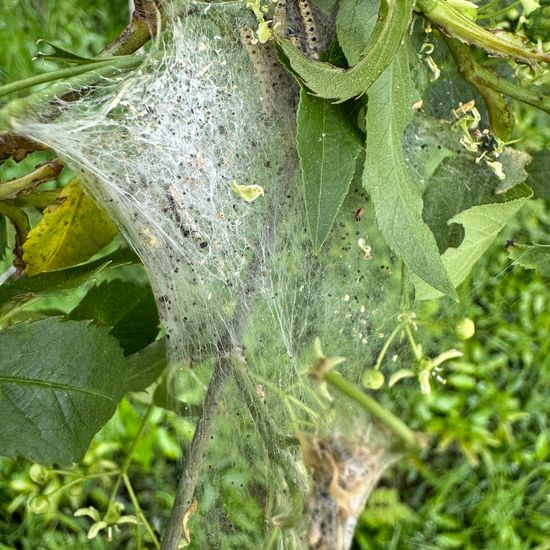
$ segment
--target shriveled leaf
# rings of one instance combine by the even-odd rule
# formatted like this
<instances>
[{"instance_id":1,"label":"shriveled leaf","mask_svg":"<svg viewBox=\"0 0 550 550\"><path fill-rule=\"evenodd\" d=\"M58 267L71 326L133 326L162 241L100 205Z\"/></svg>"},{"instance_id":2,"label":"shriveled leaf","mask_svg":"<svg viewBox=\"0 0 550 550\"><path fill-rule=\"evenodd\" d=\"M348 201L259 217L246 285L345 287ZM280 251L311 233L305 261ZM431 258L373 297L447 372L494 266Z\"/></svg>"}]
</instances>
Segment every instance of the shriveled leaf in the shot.
<instances>
[{"instance_id":1,"label":"shriveled leaf","mask_svg":"<svg viewBox=\"0 0 550 550\"><path fill-rule=\"evenodd\" d=\"M88 322L62 321L55 317L36 322L15 325L0 332L0 409L3 413L0 428L0 452L7 457L23 456L44 464L58 464L66 466L81 459L94 435L114 413L117 404L127 391L147 387L160 373L160 368L149 370L149 376L145 379L140 371L144 367L140 361L126 359L116 339L108 334L108 330L96 327Z\"/></svg>"},{"instance_id":2,"label":"shriveled leaf","mask_svg":"<svg viewBox=\"0 0 550 550\"><path fill-rule=\"evenodd\" d=\"M535 153L533 156L532 161L527 167L528 177L527 184L533 189L535 198L539 198L550 199L550 149L546 149Z\"/></svg>"},{"instance_id":3,"label":"shriveled leaf","mask_svg":"<svg viewBox=\"0 0 550 550\"><path fill-rule=\"evenodd\" d=\"M533 269L540 273L543 277L550 277L550 245L534 244L530 245L519 243L512 243L507 249L509 256L519 265L527 269Z\"/></svg>"},{"instance_id":4,"label":"shriveled leaf","mask_svg":"<svg viewBox=\"0 0 550 550\"><path fill-rule=\"evenodd\" d=\"M381 6L379 22L374 29L368 50L362 54L359 62L349 69L342 69L331 64L308 59L301 52L290 40L278 37L278 42L291 67L310 90L320 97L342 101L364 94L389 65L399 46L410 21L414 0L384 0Z\"/></svg>"},{"instance_id":5,"label":"shriveled leaf","mask_svg":"<svg viewBox=\"0 0 550 550\"><path fill-rule=\"evenodd\" d=\"M489 247L503 227L517 212L521 207L532 195L532 190L524 183L512 189L504 196L507 200L499 204L484 204L470 208L460 213L449 220L449 224L454 223L463 225L465 234L462 243L457 248L448 248L442 256L442 260L450 274L454 287L458 286L470 272L475 263ZM437 298L443 294L422 281L415 279L416 297L421 300Z\"/></svg>"},{"instance_id":6,"label":"shriveled leaf","mask_svg":"<svg viewBox=\"0 0 550 550\"><path fill-rule=\"evenodd\" d=\"M433 287L454 298L456 293L440 257L436 241L430 229L422 217L423 205L421 185L412 180L404 159L401 139L406 126L412 117L414 104L417 98L410 72L406 47L399 50L391 64L370 90L366 124L367 128L366 159L363 177L363 185L372 199L379 227L387 243L414 273Z\"/></svg>"},{"instance_id":7,"label":"shriveled leaf","mask_svg":"<svg viewBox=\"0 0 550 550\"><path fill-rule=\"evenodd\" d=\"M77 178L73 178L61 191L56 202L45 210L43 217L40 221L30 232L24 246L24 260L27 266L26 271L27 275L33 276L43 272L72 266L88 259L99 251L113 239L117 232L116 228L106 212L95 203L84 191Z\"/></svg>"},{"instance_id":8,"label":"shriveled leaf","mask_svg":"<svg viewBox=\"0 0 550 550\"><path fill-rule=\"evenodd\" d=\"M83 299L69 314L69 318L75 320L93 320L96 325L101 326L112 327L110 334L116 337L126 354L134 353L154 341L158 331L159 318L154 297L149 285L139 285L128 281L112 280L91 288Z\"/></svg>"},{"instance_id":9,"label":"shriveled leaf","mask_svg":"<svg viewBox=\"0 0 550 550\"><path fill-rule=\"evenodd\" d=\"M71 268L40 274L34 277L24 276L18 279L13 279L0 286L0 308L5 308L9 303L14 302L20 303L31 299L37 296L47 296L77 287L89 278L103 270L110 267L117 267L134 263L139 263L139 259L134 252L127 248L120 248L114 252L91 262Z\"/></svg>"},{"instance_id":10,"label":"shriveled leaf","mask_svg":"<svg viewBox=\"0 0 550 550\"><path fill-rule=\"evenodd\" d=\"M336 30L339 43L350 66L352 66L359 62L362 54L366 51L373 31L377 22L380 8L381 0L341 0L339 9L336 20Z\"/></svg>"},{"instance_id":11,"label":"shriveled leaf","mask_svg":"<svg viewBox=\"0 0 550 550\"><path fill-rule=\"evenodd\" d=\"M356 160L362 147L359 135L347 119L341 107L323 99L312 96L302 89L300 95L300 100L297 117L297 147L301 169L307 218L314 250L319 250L331 230L335 218L347 193L355 171Z\"/></svg>"}]
</instances>

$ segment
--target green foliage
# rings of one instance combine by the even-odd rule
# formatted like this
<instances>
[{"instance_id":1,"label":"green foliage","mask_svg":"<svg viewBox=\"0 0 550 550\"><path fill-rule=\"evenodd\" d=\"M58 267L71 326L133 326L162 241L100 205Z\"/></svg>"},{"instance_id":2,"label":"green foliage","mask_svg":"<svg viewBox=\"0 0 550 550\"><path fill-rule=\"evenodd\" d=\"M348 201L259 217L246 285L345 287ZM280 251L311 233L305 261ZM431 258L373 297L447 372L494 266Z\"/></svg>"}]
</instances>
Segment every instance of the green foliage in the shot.
<instances>
[{"instance_id":1,"label":"green foliage","mask_svg":"<svg viewBox=\"0 0 550 550\"><path fill-rule=\"evenodd\" d=\"M454 305L447 299L426 303L420 317L428 320L430 330L426 332L425 346L445 347L453 323L459 324L465 315L475 321L477 333L463 344L464 358L451 364L443 375L448 382L444 385L435 385L430 400L420 399L417 392L401 392L396 398L402 402L403 414L413 428L426 430L434 440L434 447L417 460L401 464L382 480L383 487L398 489L400 502L414 512L407 519L398 520L390 525L372 524L365 512L356 536L357 547L367 550L384 550L388 548L467 548L544 548L548 540L550 510L546 496L550 490L547 461L550 453L550 412L546 403L550 380L550 344L546 328L550 322L550 288L535 271L524 272L520 266L511 268L507 252L496 244L474 269L472 275L461 289L462 305ZM549 230L548 219L541 223L541 205L524 207L516 223L508 229L504 239L521 231L534 241ZM445 320L431 321L441 310L446 312Z\"/></svg>"},{"instance_id":2,"label":"green foliage","mask_svg":"<svg viewBox=\"0 0 550 550\"><path fill-rule=\"evenodd\" d=\"M4 421L0 430L0 440L4 456L22 455L46 464L58 463L64 465L81 460L94 434L113 414L117 404L127 391L144 388L159 376L160 372L157 368L140 388L133 387L133 378L136 374L130 367L141 369L142 365L127 361L116 339L108 335L107 330L93 327L87 322L63 321L52 318L28 324L19 324L0 332L0 380L1 390L0 399Z\"/></svg>"},{"instance_id":3,"label":"green foliage","mask_svg":"<svg viewBox=\"0 0 550 550\"><path fill-rule=\"evenodd\" d=\"M350 66L356 65L360 61L361 56L366 50L377 21L380 7L380 1L366 2L362 0L343 0L340 4L336 20L336 27L338 42Z\"/></svg>"},{"instance_id":4,"label":"green foliage","mask_svg":"<svg viewBox=\"0 0 550 550\"><path fill-rule=\"evenodd\" d=\"M533 190L535 198L539 198L550 199L550 149L545 149L534 153L532 161L527 167L528 175L527 183Z\"/></svg>"},{"instance_id":5,"label":"green foliage","mask_svg":"<svg viewBox=\"0 0 550 550\"><path fill-rule=\"evenodd\" d=\"M544 6L542 5L530 13L529 14L524 24L524 31L526 35L532 42L536 43L540 40L542 42L550 41L550 5Z\"/></svg>"},{"instance_id":6,"label":"green foliage","mask_svg":"<svg viewBox=\"0 0 550 550\"><path fill-rule=\"evenodd\" d=\"M130 249L122 247L111 253L85 264L70 268L41 274L34 277L23 277L16 279L12 279L0 286L0 301L3 315L7 314L10 310L38 297L53 296L76 288L106 269L136 263L139 259Z\"/></svg>"},{"instance_id":7,"label":"green foliage","mask_svg":"<svg viewBox=\"0 0 550 550\"><path fill-rule=\"evenodd\" d=\"M349 69L305 58L292 41L276 37L283 59L303 83L298 113L297 138L309 229L316 252L325 277L320 283L328 344L336 349L357 333L354 305L332 301L331 291L368 270L358 297L384 292L386 271L396 258L388 257L386 244L412 271L418 299L441 298L417 305L420 330L416 333L416 317L408 313L407 327L419 340L416 362L396 336L394 361L406 363L397 373L418 377L429 398L412 385L387 389L385 368L372 369L373 350L366 351L362 382L414 429L431 436L432 446L391 473L373 493L361 520L356 542L361 548L544 548L550 530L548 505L550 440L548 411L550 298L548 283L548 245L509 244L507 253L490 245L531 197L530 184L537 198L548 198L549 150L536 152L530 165L526 154L503 147L485 127L489 120L495 135L509 135L508 105L499 91L469 79L435 32L423 33L421 15L410 29L413 0L342 0L336 18L336 37ZM173 468L191 439L211 372L208 361L185 372L181 395L171 404L167 376L158 383L155 394L123 395L145 388L158 378L166 363L165 340L156 341L159 319L150 287L110 268L138 261L130 251L121 249L83 265L71 267L98 251L115 233L96 208L68 209L69 200L39 219L46 198L30 189L2 203L4 209L35 225L25 245L26 274L0 285L0 405L4 414L0 438L3 454L65 464L81 459L98 429L105 424L79 466L63 472L18 460L0 459L0 546L29 548L112 547L101 536L88 540L90 520L72 516L75 508L87 509L94 529L116 525L113 546L133 548L142 536L150 543L144 524L123 526L120 518L137 518L139 511L116 464L129 468L138 503L157 526L167 521L173 497ZM218 445L211 445L206 459L221 473L200 500L209 520L227 528L226 547L260 546L266 528L262 506L268 488L252 475L246 460L265 452L266 463L274 463L259 429L277 414L276 406L290 407L290 395L278 395L272 411L248 410L241 424L229 424L223 414L215 419ZM88 59L105 46L105 29L126 24L126 4L92 2L82 16L89 33L76 32L72 5L11 2L2 13L0 43L9 31L13 47L0 50L1 80L25 76L37 68L23 65L43 27L33 8L44 10L56 44L52 58L72 56L67 47ZM462 26L434 19L459 40L475 66L508 75L512 70L505 60L496 64L466 44L486 45L485 51L530 60L546 55L516 45L503 52L503 39L468 21ZM245 341L247 351L272 364L289 351L276 349L262 304L252 312L256 341ZM547 119L516 105L516 132L526 149L548 146ZM526 227L515 226L523 242L548 242L548 222L540 206L519 213ZM532 12L523 28L533 42L547 39L543 7ZM296 250L279 250L287 259L289 281L295 274L308 243L293 235ZM352 182L363 133L366 137L363 185L371 204ZM431 357L457 343L464 356L436 371ZM190 518L197 547L214 547L207 530ZM3 180L26 173L33 167L24 161L20 166L8 162L1 170ZM447 13L443 2L416 1L416 8L424 11L438 17ZM0 220L0 258L14 241L3 216ZM458 108L474 98L482 120L474 125ZM473 6L455 1L457 23L463 24ZM385 270L365 269L372 247ZM342 334L334 334L333 316L345 317ZM274 426L270 438L286 438L288 427ZM515 66L516 77L528 88L532 79ZM70 177L67 170L50 188L52 193ZM77 196L81 191L69 184L61 196ZM491 21L500 22L492 2L480 8L490 7ZM60 244L70 242L71 254L59 254ZM241 393L230 387L223 405ZM401 307L409 307L404 280ZM548 73L538 67L537 78L543 83ZM35 236L49 225L51 230L40 240ZM459 306L440 294L463 299ZM495 99L499 101L500 117L495 121ZM246 442L239 448L229 445L238 439ZM66 321L50 317L68 312ZM96 276L112 278L97 285ZM296 350L308 360L308 350ZM379 227L372 227L373 210ZM535 88L544 97L545 85ZM22 33L21 20L30 26Z\"/></svg>"},{"instance_id":8,"label":"green foliage","mask_svg":"<svg viewBox=\"0 0 550 550\"><path fill-rule=\"evenodd\" d=\"M340 106L311 95L302 88L297 116L297 146L304 188L304 198L309 227L314 250L318 251L330 232L336 215L346 196L355 171L356 161L361 149L361 142L358 133L347 119L346 114Z\"/></svg>"},{"instance_id":9,"label":"green foliage","mask_svg":"<svg viewBox=\"0 0 550 550\"><path fill-rule=\"evenodd\" d=\"M401 140L405 127L412 116L412 106L417 97L409 71L407 48L401 47L389 67L370 89L366 123L367 127L366 160L363 175L363 184L374 204L378 225L388 244L403 260L412 271L434 288L452 297L457 296L441 261L434 236L422 218L423 203L420 186L411 179L404 161Z\"/></svg>"},{"instance_id":10,"label":"green foliage","mask_svg":"<svg viewBox=\"0 0 550 550\"><path fill-rule=\"evenodd\" d=\"M512 189L509 193L509 200L496 204L484 204L473 207L462 212L450 219L448 223L458 223L463 225L465 233L462 243L456 248L448 248L442 256L443 263L451 275L454 286L458 286L470 272L473 265L489 247L503 227L517 212L525 202L533 194L528 186L523 184ZM417 299L430 299L437 298L441 294L431 289L421 280L415 283Z\"/></svg>"},{"instance_id":11,"label":"green foliage","mask_svg":"<svg viewBox=\"0 0 550 550\"><path fill-rule=\"evenodd\" d=\"M342 69L326 63L308 60L290 40L278 39L279 45L289 61L291 67L310 90L320 97L342 101L364 94L388 66L399 47L403 35L410 21L412 7L414 2L410 0L387 0L382 2L383 17L375 28L370 43L369 49L361 55L358 63L349 69Z\"/></svg>"},{"instance_id":12,"label":"green foliage","mask_svg":"<svg viewBox=\"0 0 550 550\"><path fill-rule=\"evenodd\" d=\"M138 285L129 281L112 280L91 288L86 295L70 313L68 318L74 320L82 320L89 319L99 326L111 327L110 334L116 337L126 354L131 354L143 348L155 340L158 330L159 319L155 301L149 285Z\"/></svg>"},{"instance_id":13,"label":"green foliage","mask_svg":"<svg viewBox=\"0 0 550 550\"><path fill-rule=\"evenodd\" d=\"M509 256L519 265L528 269L533 269L545 277L550 277L550 245L535 244L531 245L526 245L513 242L508 248Z\"/></svg>"},{"instance_id":14,"label":"green foliage","mask_svg":"<svg viewBox=\"0 0 550 550\"><path fill-rule=\"evenodd\" d=\"M0 43L11 46L0 49L0 84L31 76L52 66L38 64L33 61L36 50L35 42L41 38L50 39L60 46L75 51L84 56L96 55L104 46L106 41L115 36L117 31L123 28L128 20L128 8L126 2L106 2L102 0L92 0L86 3L85 10L83 5L77 6L70 0L45 1L29 0L22 2L18 0L6 0L2 5L2 16L0 20Z\"/></svg>"}]
</instances>

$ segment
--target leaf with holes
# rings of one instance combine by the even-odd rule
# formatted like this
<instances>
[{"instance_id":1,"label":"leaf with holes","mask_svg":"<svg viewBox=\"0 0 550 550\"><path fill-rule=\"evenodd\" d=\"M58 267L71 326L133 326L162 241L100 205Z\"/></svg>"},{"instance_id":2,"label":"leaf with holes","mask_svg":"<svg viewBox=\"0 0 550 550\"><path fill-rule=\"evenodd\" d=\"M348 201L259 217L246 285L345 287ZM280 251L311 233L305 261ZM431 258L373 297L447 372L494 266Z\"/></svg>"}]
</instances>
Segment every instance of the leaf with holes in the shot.
<instances>
[{"instance_id":1,"label":"leaf with holes","mask_svg":"<svg viewBox=\"0 0 550 550\"><path fill-rule=\"evenodd\" d=\"M300 100L297 117L297 147L301 168L307 219L314 250L318 251L327 237L348 190L355 171L356 160L362 147L361 141L358 133L349 122L341 106L333 104L326 100L312 96L302 89L300 95Z\"/></svg>"},{"instance_id":2,"label":"leaf with holes","mask_svg":"<svg viewBox=\"0 0 550 550\"><path fill-rule=\"evenodd\" d=\"M448 223L464 225L464 238L461 244L455 248L448 248L442 256L443 262L450 274L454 287L458 286L470 272L475 263L489 247L503 227L517 212L532 195L532 191L526 184L520 184L509 191L505 196L510 200L497 204L484 204L472 207L451 218ZM421 300L438 298L443 294L428 285L423 281L415 278L416 297Z\"/></svg>"},{"instance_id":3,"label":"leaf with holes","mask_svg":"<svg viewBox=\"0 0 550 550\"><path fill-rule=\"evenodd\" d=\"M23 246L27 275L32 276L46 271L68 267L83 262L98 252L113 239L117 232L116 228L105 211L96 204L84 191L76 177L63 188L54 204L45 209L43 219L30 231L27 239Z\"/></svg>"},{"instance_id":4,"label":"leaf with holes","mask_svg":"<svg viewBox=\"0 0 550 550\"><path fill-rule=\"evenodd\" d=\"M88 322L62 321L56 317L40 321L15 325L0 332L0 409L3 413L0 428L0 453L9 457L23 456L44 464L56 463L65 466L81 459L94 435L114 413L117 405L127 391L145 388L161 374L164 347L160 344L137 357L131 356L126 359L116 339L108 334L108 329L95 327ZM153 366L145 364L148 356Z\"/></svg>"}]
</instances>

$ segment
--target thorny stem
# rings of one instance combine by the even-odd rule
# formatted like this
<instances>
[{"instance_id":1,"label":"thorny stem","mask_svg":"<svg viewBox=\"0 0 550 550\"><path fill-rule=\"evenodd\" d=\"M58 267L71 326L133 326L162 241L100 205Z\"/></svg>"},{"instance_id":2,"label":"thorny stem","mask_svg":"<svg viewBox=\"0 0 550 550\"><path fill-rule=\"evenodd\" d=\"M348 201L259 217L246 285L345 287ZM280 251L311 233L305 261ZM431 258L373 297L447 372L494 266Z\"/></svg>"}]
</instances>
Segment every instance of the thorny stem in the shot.
<instances>
[{"instance_id":1,"label":"thorny stem","mask_svg":"<svg viewBox=\"0 0 550 550\"><path fill-rule=\"evenodd\" d=\"M500 76L494 71L475 62L470 53L468 47L456 40L451 39L447 39L446 42L458 66L459 71L465 79L475 85L478 89L485 88L491 88L496 91L522 102L528 104L545 112L550 114L550 97L545 95L541 92L537 92L523 87L508 80Z\"/></svg>"},{"instance_id":2,"label":"thorny stem","mask_svg":"<svg viewBox=\"0 0 550 550\"><path fill-rule=\"evenodd\" d=\"M125 472L122 476L124 483L129 495L135 511L138 518L143 524L150 536L156 548L160 548L160 543L153 530L142 511L130 481L126 473Z\"/></svg>"},{"instance_id":3,"label":"thorny stem","mask_svg":"<svg viewBox=\"0 0 550 550\"><path fill-rule=\"evenodd\" d=\"M375 417L383 424L387 427L409 448L417 450L425 446L420 434L416 433L412 430L396 416L385 408L355 385L346 380L343 376L331 369L323 375L324 380L342 393L356 402L364 409Z\"/></svg>"},{"instance_id":4,"label":"thorny stem","mask_svg":"<svg viewBox=\"0 0 550 550\"><path fill-rule=\"evenodd\" d=\"M45 163L39 166L34 170L18 178L4 182L0 182L0 200L13 198L22 191L29 189L34 189L42 183L56 179L62 169L63 166L60 160L53 160Z\"/></svg>"}]
</instances>

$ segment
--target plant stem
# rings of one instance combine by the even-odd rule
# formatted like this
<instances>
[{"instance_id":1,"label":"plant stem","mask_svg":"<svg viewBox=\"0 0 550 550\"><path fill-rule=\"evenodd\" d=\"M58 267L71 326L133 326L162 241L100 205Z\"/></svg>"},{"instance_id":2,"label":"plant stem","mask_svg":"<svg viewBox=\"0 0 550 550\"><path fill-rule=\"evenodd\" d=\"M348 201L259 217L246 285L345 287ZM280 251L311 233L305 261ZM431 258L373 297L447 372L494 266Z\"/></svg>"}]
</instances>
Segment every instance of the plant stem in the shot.
<instances>
[{"instance_id":1,"label":"plant stem","mask_svg":"<svg viewBox=\"0 0 550 550\"><path fill-rule=\"evenodd\" d=\"M536 49L529 49L507 40L478 25L462 14L460 10L456 9L443 0L417 0L416 7L433 23L440 28L449 36L457 38L463 42L477 46L492 54L515 59L516 61L532 65L537 61L550 63L550 55Z\"/></svg>"},{"instance_id":2,"label":"plant stem","mask_svg":"<svg viewBox=\"0 0 550 550\"><path fill-rule=\"evenodd\" d=\"M178 483L176 495L170 518L161 542L161 550L177 550L183 534L183 519L193 502L203 460L211 435L214 417L226 383L234 371L232 361L238 361L233 344L234 340L238 342L249 315L255 296L253 291L245 294L238 304L230 321L227 333L221 337L216 346L218 356L204 401L202 414L199 420L189 448L188 457L183 468ZM279 220L279 209L284 204L282 201L272 206L268 222L265 224L263 234L259 235L258 242L273 242L276 225ZM251 283L256 280L267 258L265 254L258 253L252 259L245 276L245 280ZM290 166L295 160L294 154L293 127L289 125L288 143L289 147L286 153Z\"/></svg>"},{"instance_id":3,"label":"plant stem","mask_svg":"<svg viewBox=\"0 0 550 550\"><path fill-rule=\"evenodd\" d=\"M456 40L450 39L446 39L446 43L458 66L459 71L464 77L468 81L475 85L478 89L483 88L491 88L512 98L530 105L550 114L550 97L532 90L524 88L500 76L492 70L477 63L473 60L468 47Z\"/></svg>"},{"instance_id":4,"label":"plant stem","mask_svg":"<svg viewBox=\"0 0 550 550\"><path fill-rule=\"evenodd\" d=\"M77 67L71 67L62 71L73 71L65 76L74 76L56 83L47 88L24 98L13 100L0 110L0 128L12 128L12 119L20 116L31 108L35 109L42 103L50 102L75 90L81 90L96 83L101 78L108 78L136 68L143 62L143 56L125 56Z\"/></svg>"},{"instance_id":5,"label":"plant stem","mask_svg":"<svg viewBox=\"0 0 550 550\"><path fill-rule=\"evenodd\" d=\"M34 170L18 178L4 182L0 182L0 200L15 198L15 195L23 190L35 188L42 183L56 179L64 165L58 160L53 160L45 163L39 166Z\"/></svg>"},{"instance_id":6,"label":"plant stem","mask_svg":"<svg viewBox=\"0 0 550 550\"><path fill-rule=\"evenodd\" d=\"M130 22L124 30L101 52L100 56L112 56L127 55L136 51L146 44L157 31L161 23L157 18L163 14L162 0L134 0L134 11Z\"/></svg>"},{"instance_id":7,"label":"plant stem","mask_svg":"<svg viewBox=\"0 0 550 550\"><path fill-rule=\"evenodd\" d=\"M332 370L324 374L324 380L345 395L353 400L387 427L409 448L417 450L424 446L420 437L395 415L383 407L376 401L360 389L355 385L349 382L341 375Z\"/></svg>"},{"instance_id":8,"label":"plant stem","mask_svg":"<svg viewBox=\"0 0 550 550\"><path fill-rule=\"evenodd\" d=\"M49 493L48 492L45 496L49 497L61 491L64 491L69 488L73 486L84 482L90 479L94 479L109 476L117 475L120 471L116 470L111 472L106 472L82 476L58 487ZM68 472L62 472L66 475L75 475L74 473Z\"/></svg>"},{"instance_id":9,"label":"plant stem","mask_svg":"<svg viewBox=\"0 0 550 550\"><path fill-rule=\"evenodd\" d=\"M0 86L0 97L6 95L33 87L37 85L78 76L93 71L100 71L104 68L118 65L118 59L125 59L123 58L100 60L76 66L73 66L37 75Z\"/></svg>"},{"instance_id":10,"label":"plant stem","mask_svg":"<svg viewBox=\"0 0 550 550\"><path fill-rule=\"evenodd\" d=\"M145 527L151 538L156 548L160 550L160 543L153 530L149 523L144 515L129 479L125 472L122 476L125 486L127 490L136 513L136 514Z\"/></svg>"},{"instance_id":11,"label":"plant stem","mask_svg":"<svg viewBox=\"0 0 550 550\"><path fill-rule=\"evenodd\" d=\"M139 429L133 440L130 448L120 469L119 474L112 491L107 507L107 514L113 505L121 483L122 479L126 475L132 459L133 454L140 439L146 427L152 413L154 410L155 406L152 402L148 407L141 421Z\"/></svg>"},{"instance_id":12,"label":"plant stem","mask_svg":"<svg viewBox=\"0 0 550 550\"><path fill-rule=\"evenodd\" d=\"M482 20L486 20L495 18L499 17L503 15L520 4L519 0L513 3L498 11L490 13L484 13L478 14L476 21ZM485 4L484 8L488 7Z\"/></svg>"},{"instance_id":13,"label":"plant stem","mask_svg":"<svg viewBox=\"0 0 550 550\"><path fill-rule=\"evenodd\" d=\"M227 380L231 371L230 360L223 354L215 364L211 382L208 388L203 407L203 413L197 424L190 446L186 462L178 482L175 500L171 512L170 520L162 538L161 550L177 550L183 535L183 517L192 504L201 469L202 463L209 441L216 409L219 403Z\"/></svg>"},{"instance_id":14,"label":"plant stem","mask_svg":"<svg viewBox=\"0 0 550 550\"><path fill-rule=\"evenodd\" d=\"M413 336L409 322L405 321L403 327L408 338L416 360L419 361L423 358L423 356L416 341Z\"/></svg>"},{"instance_id":15,"label":"plant stem","mask_svg":"<svg viewBox=\"0 0 550 550\"><path fill-rule=\"evenodd\" d=\"M399 323L394 329L390 335L386 340L377 358L377 360L374 366L374 370L379 370L381 366L383 360L391 343L403 327L402 328L402 323Z\"/></svg>"}]
</instances>

